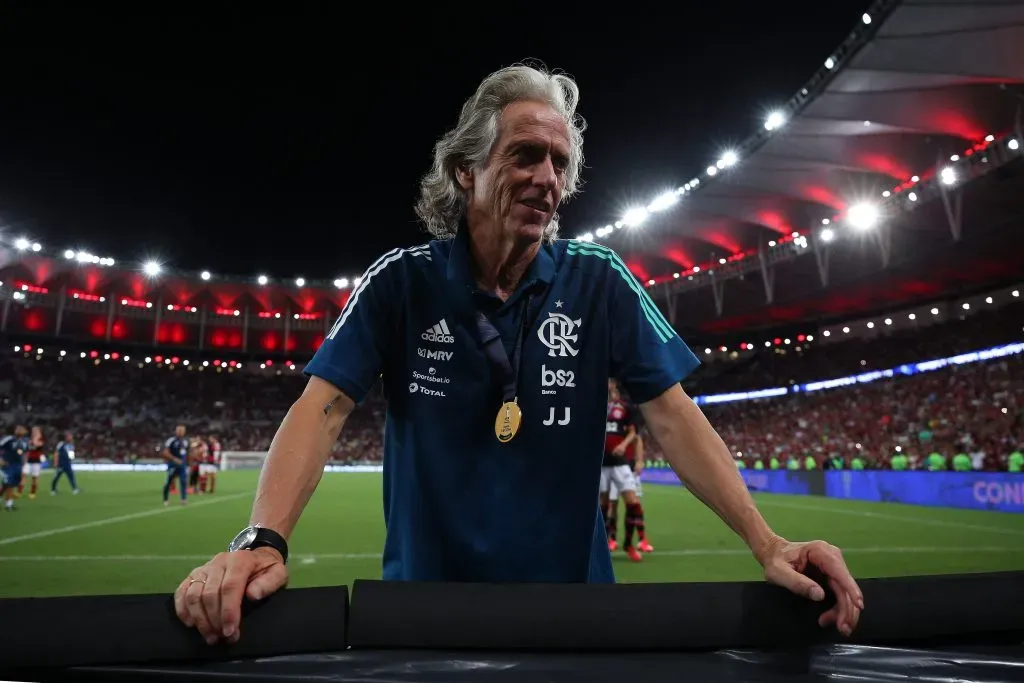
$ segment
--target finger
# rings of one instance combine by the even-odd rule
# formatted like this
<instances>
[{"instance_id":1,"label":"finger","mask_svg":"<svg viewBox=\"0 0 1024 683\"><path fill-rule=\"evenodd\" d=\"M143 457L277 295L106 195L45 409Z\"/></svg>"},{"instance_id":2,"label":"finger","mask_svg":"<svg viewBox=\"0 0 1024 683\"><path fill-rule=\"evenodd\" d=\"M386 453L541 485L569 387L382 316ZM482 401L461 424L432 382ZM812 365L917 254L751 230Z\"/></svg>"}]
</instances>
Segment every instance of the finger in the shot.
<instances>
[{"instance_id":1,"label":"finger","mask_svg":"<svg viewBox=\"0 0 1024 683\"><path fill-rule=\"evenodd\" d=\"M863 609L864 605L862 592L847 567L839 548L823 543L819 545L813 545L808 551L808 559L831 579L836 582L841 590L850 595L853 602L859 609Z\"/></svg>"},{"instance_id":2,"label":"finger","mask_svg":"<svg viewBox=\"0 0 1024 683\"><path fill-rule=\"evenodd\" d=\"M858 625L861 610L856 603L856 596L849 594L842 590L838 583L830 580L830 585L837 596L842 596L841 611L839 615L838 622L841 627L845 627L845 635L850 636Z\"/></svg>"},{"instance_id":3,"label":"finger","mask_svg":"<svg viewBox=\"0 0 1024 683\"><path fill-rule=\"evenodd\" d=\"M853 618L854 607L850 596L845 591L835 591L836 601L835 609L837 610L837 614L835 622L837 630L845 636L851 635L852 629L850 624Z\"/></svg>"},{"instance_id":4,"label":"finger","mask_svg":"<svg viewBox=\"0 0 1024 683\"><path fill-rule=\"evenodd\" d=\"M771 582L787 589L796 594L814 601L818 602L824 599L824 591L818 583L795 570L785 562L770 565L770 569L766 571L766 578Z\"/></svg>"},{"instance_id":5,"label":"finger","mask_svg":"<svg viewBox=\"0 0 1024 683\"><path fill-rule=\"evenodd\" d=\"M202 602L212 630L219 637L223 630L221 619L221 586L225 571L221 563L213 562L208 568L206 574L207 582L203 584L202 597Z\"/></svg>"},{"instance_id":6,"label":"finger","mask_svg":"<svg viewBox=\"0 0 1024 683\"><path fill-rule=\"evenodd\" d=\"M203 589L203 585L201 581L191 582L186 589L185 598L185 603L188 609L191 620L203 638L210 642L212 637L216 635L213 630L209 620L206 614L202 599Z\"/></svg>"},{"instance_id":7,"label":"finger","mask_svg":"<svg viewBox=\"0 0 1024 683\"><path fill-rule=\"evenodd\" d=\"M244 592L252 574L258 571L258 563L253 561L256 556L251 553L232 553L229 558L221 586L220 618L223 636L229 639L237 635L241 619L241 604Z\"/></svg>"},{"instance_id":8,"label":"finger","mask_svg":"<svg viewBox=\"0 0 1024 683\"><path fill-rule=\"evenodd\" d=\"M821 614L818 620L819 626L826 628L831 625L836 623L839 613L838 604Z\"/></svg>"},{"instance_id":9,"label":"finger","mask_svg":"<svg viewBox=\"0 0 1024 683\"><path fill-rule=\"evenodd\" d=\"M185 594L187 590L190 579L186 578L178 586L173 595L175 612L178 617L186 627L192 627L193 625L189 611L185 602Z\"/></svg>"},{"instance_id":10,"label":"finger","mask_svg":"<svg viewBox=\"0 0 1024 683\"><path fill-rule=\"evenodd\" d=\"M252 600L260 600L272 594L286 585L288 578L288 573L284 564L278 561L269 561L260 574L250 581L246 593Z\"/></svg>"}]
</instances>

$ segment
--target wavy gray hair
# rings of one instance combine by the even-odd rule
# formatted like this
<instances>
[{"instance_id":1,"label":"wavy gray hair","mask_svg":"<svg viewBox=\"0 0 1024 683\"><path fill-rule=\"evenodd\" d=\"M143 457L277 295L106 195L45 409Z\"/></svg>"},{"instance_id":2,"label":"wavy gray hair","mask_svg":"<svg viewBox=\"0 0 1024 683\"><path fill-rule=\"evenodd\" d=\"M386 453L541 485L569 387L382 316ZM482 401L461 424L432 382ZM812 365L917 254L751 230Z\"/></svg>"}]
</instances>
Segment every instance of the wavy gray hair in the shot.
<instances>
[{"instance_id":1,"label":"wavy gray hair","mask_svg":"<svg viewBox=\"0 0 1024 683\"><path fill-rule=\"evenodd\" d=\"M435 143L432 168L420 181L420 195L415 205L415 211L430 233L437 239L453 237L466 210L467 197L456 176L456 170L461 167L483 168L499 133L500 116L508 105L518 101L542 101L553 107L566 121L570 135L569 163L565 173L565 187L562 193L563 202L575 195L581 188L580 172L583 162L582 143L586 122L576 111L579 99L578 86L570 76L523 64L517 64L492 73L483 80L474 95L464 103L456 126ZM556 237L559 229L559 218L556 212L545 231L544 238L550 241Z\"/></svg>"}]
</instances>

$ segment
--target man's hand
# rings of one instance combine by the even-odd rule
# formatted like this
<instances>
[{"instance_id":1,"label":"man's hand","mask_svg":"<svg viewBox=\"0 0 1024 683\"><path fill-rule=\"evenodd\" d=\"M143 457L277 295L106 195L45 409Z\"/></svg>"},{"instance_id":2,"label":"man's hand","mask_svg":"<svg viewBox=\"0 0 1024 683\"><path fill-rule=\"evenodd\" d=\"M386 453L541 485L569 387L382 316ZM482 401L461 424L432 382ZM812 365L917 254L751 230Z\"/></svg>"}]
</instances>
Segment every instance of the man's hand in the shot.
<instances>
[{"instance_id":1,"label":"man's hand","mask_svg":"<svg viewBox=\"0 0 1024 683\"><path fill-rule=\"evenodd\" d=\"M288 572L281 555L272 548L263 547L253 550L220 553L204 565L193 569L178 587L174 594L175 611L180 620L188 627L195 626L209 645L222 640L229 643L236 643L240 636L241 606L243 594L253 600L263 599L285 586L288 580Z\"/></svg>"},{"instance_id":2,"label":"man's hand","mask_svg":"<svg viewBox=\"0 0 1024 683\"><path fill-rule=\"evenodd\" d=\"M612 454L618 456L623 456L626 452L627 446L624 442L619 444L613 449Z\"/></svg>"},{"instance_id":3,"label":"man's hand","mask_svg":"<svg viewBox=\"0 0 1024 683\"><path fill-rule=\"evenodd\" d=\"M814 601L822 601L826 595L820 585L803 573L811 565L827 577L828 584L836 597L836 605L819 617L819 626L824 627L834 624L839 632L849 637L857 625L864 603L862 593L849 571L839 549L823 541L796 543L777 538L759 556L766 580Z\"/></svg>"}]
</instances>

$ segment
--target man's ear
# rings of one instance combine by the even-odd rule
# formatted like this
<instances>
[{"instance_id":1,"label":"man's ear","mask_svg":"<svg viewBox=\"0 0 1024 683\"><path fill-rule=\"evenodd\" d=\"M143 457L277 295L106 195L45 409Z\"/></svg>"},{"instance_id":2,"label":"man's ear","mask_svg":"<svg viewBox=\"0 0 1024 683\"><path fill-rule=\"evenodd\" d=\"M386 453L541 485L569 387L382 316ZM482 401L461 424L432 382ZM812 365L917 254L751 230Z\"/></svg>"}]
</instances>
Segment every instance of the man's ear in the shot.
<instances>
[{"instance_id":1,"label":"man's ear","mask_svg":"<svg viewBox=\"0 0 1024 683\"><path fill-rule=\"evenodd\" d=\"M468 191L472 189L474 185L474 176L472 170L467 166L459 165L455 171L457 181L464 190Z\"/></svg>"}]
</instances>

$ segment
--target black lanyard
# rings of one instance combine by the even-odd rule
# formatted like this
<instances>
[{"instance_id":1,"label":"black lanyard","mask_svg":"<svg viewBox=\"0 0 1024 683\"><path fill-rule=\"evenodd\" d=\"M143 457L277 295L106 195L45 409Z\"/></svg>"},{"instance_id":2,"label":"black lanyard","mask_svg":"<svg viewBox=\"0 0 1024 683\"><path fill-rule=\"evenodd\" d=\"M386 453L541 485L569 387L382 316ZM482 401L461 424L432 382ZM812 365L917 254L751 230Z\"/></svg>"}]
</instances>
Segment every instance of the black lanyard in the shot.
<instances>
[{"instance_id":1,"label":"black lanyard","mask_svg":"<svg viewBox=\"0 0 1024 683\"><path fill-rule=\"evenodd\" d=\"M517 332L513 356L510 360L505 349L499 332L483 312L476 310L476 321L484 351L493 369L501 377L503 402L513 402L517 397L518 378L521 361L523 341L527 327L527 318L529 314L532 294L527 294L525 298L519 328Z\"/></svg>"}]
</instances>

